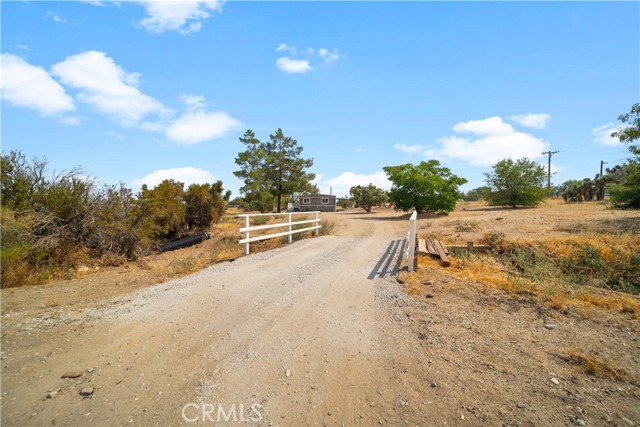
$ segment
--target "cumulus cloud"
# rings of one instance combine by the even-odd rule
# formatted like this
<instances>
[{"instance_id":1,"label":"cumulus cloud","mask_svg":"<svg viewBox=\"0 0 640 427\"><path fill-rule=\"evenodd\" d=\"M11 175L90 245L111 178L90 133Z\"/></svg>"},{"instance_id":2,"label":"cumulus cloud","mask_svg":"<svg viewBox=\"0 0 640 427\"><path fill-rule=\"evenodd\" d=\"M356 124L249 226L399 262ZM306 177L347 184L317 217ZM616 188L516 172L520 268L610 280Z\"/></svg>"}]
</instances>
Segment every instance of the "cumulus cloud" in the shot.
<instances>
[{"instance_id":1,"label":"cumulus cloud","mask_svg":"<svg viewBox=\"0 0 640 427\"><path fill-rule=\"evenodd\" d=\"M142 27L148 31L154 33L162 33L166 31L177 31L183 34L200 31L203 21L209 17L211 11L221 11L222 7L222 1L214 0L197 1L185 0L183 1L145 1L141 2L144 6L148 16L143 19L139 22Z\"/></svg>"},{"instance_id":2,"label":"cumulus cloud","mask_svg":"<svg viewBox=\"0 0 640 427\"><path fill-rule=\"evenodd\" d=\"M537 114L531 113L523 115L513 115L509 117L509 119L524 126L537 129L546 129L551 118L550 114L542 113Z\"/></svg>"},{"instance_id":3,"label":"cumulus cloud","mask_svg":"<svg viewBox=\"0 0 640 427\"><path fill-rule=\"evenodd\" d=\"M192 112L187 112L170 124L166 131L167 138L179 144L189 145L202 143L208 140L225 136L228 132L237 128L240 126L240 122L236 119L230 116L225 112L217 112L196 111Z\"/></svg>"},{"instance_id":4,"label":"cumulus cloud","mask_svg":"<svg viewBox=\"0 0 640 427\"><path fill-rule=\"evenodd\" d=\"M140 76L136 73L127 73L103 52L92 50L68 57L63 61L54 65L52 69L52 74L59 78L64 84L82 91L76 96L79 100L90 105L116 122L124 126L134 126L144 117L150 114L166 115L170 113L161 103L152 97L144 94L136 87Z\"/></svg>"},{"instance_id":5,"label":"cumulus cloud","mask_svg":"<svg viewBox=\"0 0 640 427\"><path fill-rule=\"evenodd\" d=\"M427 149L428 147L424 145L419 144L409 145L402 143L397 143L393 146L398 150L408 154L412 153L416 153L421 152Z\"/></svg>"},{"instance_id":6,"label":"cumulus cloud","mask_svg":"<svg viewBox=\"0 0 640 427\"><path fill-rule=\"evenodd\" d=\"M517 159L525 157L535 159L542 156L542 152L548 149L548 143L532 134L516 131L511 125L504 123L501 117L492 117L487 119L462 122L453 126L453 131L459 133L471 133L475 136L465 136L453 135L438 139L439 148L424 149L423 153L426 157L442 159L455 159L464 161L473 166L491 166L501 159L508 158Z\"/></svg>"},{"instance_id":7,"label":"cumulus cloud","mask_svg":"<svg viewBox=\"0 0 640 427\"><path fill-rule=\"evenodd\" d=\"M333 178L326 180L321 180L318 184L322 191L325 191L332 187L334 194L339 196L348 195L351 187L358 185L367 185L371 183L376 186L388 190L391 188L392 183L387 178L386 174L382 171L377 172L369 175L365 174L358 174L353 172L347 171Z\"/></svg>"},{"instance_id":8,"label":"cumulus cloud","mask_svg":"<svg viewBox=\"0 0 640 427\"><path fill-rule=\"evenodd\" d=\"M466 122L460 122L453 126L454 132L465 133L471 133L479 135L493 135L508 134L514 132L514 130L512 126L504 122L501 117L495 116L486 119L478 120L470 120Z\"/></svg>"},{"instance_id":9,"label":"cumulus cloud","mask_svg":"<svg viewBox=\"0 0 640 427\"><path fill-rule=\"evenodd\" d=\"M329 51L328 49L324 48L320 48L318 51L319 56L327 62L333 62L339 59L339 55L336 49L332 50L334 51Z\"/></svg>"},{"instance_id":10,"label":"cumulus cloud","mask_svg":"<svg viewBox=\"0 0 640 427\"><path fill-rule=\"evenodd\" d=\"M184 167L180 168L174 168L157 170L148 174L144 177L133 181L133 184L137 186L141 186L145 183L150 189L156 186L166 179L172 179L172 180L184 183L186 187L194 183L199 184L216 182L216 178L208 171L200 168L188 167Z\"/></svg>"},{"instance_id":11,"label":"cumulus cloud","mask_svg":"<svg viewBox=\"0 0 640 427\"><path fill-rule=\"evenodd\" d=\"M620 145L621 143L618 138L611 137L611 134L619 130L620 129L610 122L609 123L602 125L592 129L592 133L594 137L594 141L599 144L610 146Z\"/></svg>"},{"instance_id":12,"label":"cumulus cloud","mask_svg":"<svg viewBox=\"0 0 640 427\"><path fill-rule=\"evenodd\" d=\"M293 59L289 57L281 57L276 60L276 66L280 69L288 73L307 73L312 69L308 60L297 59Z\"/></svg>"},{"instance_id":13,"label":"cumulus cloud","mask_svg":"<svg viewBox=\"0 0 640 427\"><path fill-rule=\"evenodd\" d=\"M64 88L49 75L43 68L32 65L17 56L9 54L1 54L0 59L2 74L0 91L1 97L12 104L36 111L45 116L57 115L75 110L73 99L65 92Z\"/></svg>"},{"instance_id":14,"label":"cumulus cloud","mask_svg":"<svg viewBox=\"0 0 640 427\"><path fill-rule=\"evenodd\" d=\"M527 133L513 132L509 134L493 135L475 139L452 136L439 139L442 148L431 150L427 150L423 153L428 157L458 159L466 162L473 166L490 166L502 159L507 158L517 159L525 157L532 159L541 158L541 153L549 148L545 141Z\"/></svg>"}]
</instances>

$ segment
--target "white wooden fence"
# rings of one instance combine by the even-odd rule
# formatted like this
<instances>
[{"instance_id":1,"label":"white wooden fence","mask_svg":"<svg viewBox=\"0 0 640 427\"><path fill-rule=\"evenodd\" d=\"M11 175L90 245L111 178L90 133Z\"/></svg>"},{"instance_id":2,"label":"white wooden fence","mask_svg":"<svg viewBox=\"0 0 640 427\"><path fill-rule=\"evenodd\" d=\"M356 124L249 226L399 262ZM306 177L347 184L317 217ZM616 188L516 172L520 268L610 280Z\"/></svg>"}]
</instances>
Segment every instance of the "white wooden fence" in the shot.
<instances>
[{"instance_id":1,"label":"white wooden fence","mask_svg":"<svg viewBox=\"0 0 640 427\"><path fill-rule=\"evenodd\" d=\"M408 268L409 273L414 271L414 265L416 242L416 229L417 215L417 211L414 211L410 218L410 223L409 230L407 234L407 239L408 243L407 246Z\"/></svg>"},{"instance_id":2,"label":"white wooden fence","mask_svg":"<svg viewBox=\"0 0 640 427\"><path fill-rule=\"evenodd\" d=\"M309 212L295 212L275 214L240 214L235 217L244 217L244 227L240 228L239 232L243 233L243 239L239 240L239 244L244 244L244 254L248 256L250 249L250 243L277 237L288 236L288 242L292 244L292 235L298 233L314 230L317 237L321 226L320 224L319 211L311 211ZM288 216L288 222L283 223L253 226L249 226L250 217L265 216L265 215L274 216ZM288 231L265 235L250 237L250 232L255 231L282 227L288 227ZM314 219L292 222L292 215L307 215L314 214ZM302 224L310 224L313 223L313 226L301 229L293 230L292 226Z\"/></svg>"}]
</instances>

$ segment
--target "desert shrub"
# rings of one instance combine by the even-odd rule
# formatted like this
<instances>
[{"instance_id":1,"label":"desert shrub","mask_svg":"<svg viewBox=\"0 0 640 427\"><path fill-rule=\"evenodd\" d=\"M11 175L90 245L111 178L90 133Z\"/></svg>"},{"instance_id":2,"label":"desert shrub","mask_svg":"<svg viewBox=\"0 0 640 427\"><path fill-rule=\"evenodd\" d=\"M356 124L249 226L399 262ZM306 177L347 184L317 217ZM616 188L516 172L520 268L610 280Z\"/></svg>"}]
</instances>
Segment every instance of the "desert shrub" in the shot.
<instances>
[{"instance_id":1,"label":"desert shrub","mask_svg":"<svg viewBox=\"0 0 640 427\"><path fill-rule=\"evenodd\" d=\"M191 184L188 188L184 196L186 208L186 220L187 224L190 229L196 228L205 229L218 222L226 209L226 203L221 195L222 189L222 184L219 180L216 184Z\"/></svg>"},{"instance_id":2,"label":"desert shrub","mask_svg":"<svg viewBox=\"0 0 640 427\"><path fill-rule=\"evenodd\" d=\"M198 259L192 256L187 257L175 259L169 264L175 274L186 274L194 272L198 270L199 264Z\"/></svg>"},{"instance_id":3,"label":"desert shrub","mask_svg":"<svg viewBox=\"0 0 640 427\"><path fill-rule=\"evenodd\" d=\"M335 227L335 223L333 221L323 220L321 223L321 227L319 230L319 235L323 236L332 234L333 231Z\"/></svg>"},{"instance_id":4,"label":"desert shrub","mask_svg":"<svg viewBox=\"0 0 640 427\"><path fill-rule=\"evenodd\" d=\"M166 180L151 190L145 186L137 196L121 184L117 186L98 186L95 180L86 177L79 167L67 172L48 172L46 159L33 158L30 162L21 152L13 151L1 157L2 220L0 224L1 236L1 287L17 286L43 283L53 277L71 277L79 265L118 265L126 259L137 259L154 247L180 235L188 226L205 227L218 220L227 207L222 197L222 182L201 185L185 193L182 183Z\"/></svg>"},{"instance_id":5,"label":"desert shrub","mask_svg":"<svg viewBox=\"0 0 640 427\"><path fill-rule=\"evenodd\" d=\"M187 226L186 219L186 207L184 203L184 196L183 183L178 182L171 180L164 180L151 190L144 184L138 197L138 226L143 235L149 239L157 241L176 238L185 231Z\"/></svg>"}]
</instances>

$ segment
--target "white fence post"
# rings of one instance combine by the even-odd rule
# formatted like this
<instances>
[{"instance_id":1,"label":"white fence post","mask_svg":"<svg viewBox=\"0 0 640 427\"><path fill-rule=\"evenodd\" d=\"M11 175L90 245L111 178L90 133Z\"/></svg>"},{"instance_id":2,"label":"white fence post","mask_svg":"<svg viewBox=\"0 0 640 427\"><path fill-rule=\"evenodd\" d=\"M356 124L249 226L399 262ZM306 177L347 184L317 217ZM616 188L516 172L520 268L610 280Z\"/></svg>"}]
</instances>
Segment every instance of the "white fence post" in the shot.
<instances>
[{"instance_id":1,"label":"white fence post","mask_svg":"<svg viewBox=\"0 0 640 427\"><path fill-rule=\"evenodd\" d=\"M245 255L249 255L250 249L250 244L251 243L247 242L244 245L244 249ZM245 216L244 221L244 228L247 229L249 228L249 216ZM248 230L244 232L244 239L249 239L249 232Z\"/></svg>"},{"instance_id":2,"label":"white fence post","mask_svg":"<svg viewBox=\"0 0 640 427\"><path fill-rule=\"evenodd\" d=\"M315 224L318 225L319 217L319 213L317 210L315 213L315 217L314 219L316 220ZM316 237L319 236L319 228L315 230L315 235Z\"/></svg>"},{"instance_id":3,"label":"white fence post","mask_svg":"<svg viewBox=\"0 0 640 427\"><path fill-rule=\"evenodd\" d=\"M292 232L292 215L290 212L288 215L288 221L289 225L288 230L290 233ZM290 234L288 236L288 243L292 243L292 234Z\"/></svg>"},{"instance_id":4,"label":"white fence post","mask_svg":"<svg viewBox=\"0 0 640 427\"><path fill-rule=\"evenodd\" d=\"M414 211L410 218L409 239L408 246L408 271L413 273L414 269L415 245L416 239L416 229L417 211Z\"/></svg>"}]
</instances>

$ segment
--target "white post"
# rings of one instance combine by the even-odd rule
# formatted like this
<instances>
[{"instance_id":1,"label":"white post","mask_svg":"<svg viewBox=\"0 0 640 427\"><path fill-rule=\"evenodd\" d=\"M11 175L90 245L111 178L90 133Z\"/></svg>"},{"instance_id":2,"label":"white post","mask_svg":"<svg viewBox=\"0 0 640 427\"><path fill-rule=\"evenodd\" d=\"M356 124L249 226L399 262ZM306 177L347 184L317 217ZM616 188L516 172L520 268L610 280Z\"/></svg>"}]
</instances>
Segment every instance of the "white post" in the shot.
<instances>
[{"instance_id":1,"label":"white post","mask_svg":"<svg viewBox=\"0 0 640 427\"><path fill-rule=\"evenodd\" d=\"M293 232L292 231L292 214L290 213L289 212L288 217L289 226L288 229L289 233ZM292 243L292 234L290 234L288 236L288 243Z\"/></svg>"},{"instance_id":2,"label":"white post","mask_svg":"<svg viewBox=\"0 0 640 427\"><path fill-rule=\"evenodd\" d=\"M414 269L415 244L416 240L416 223L417 213L418 212L414 211L410 218L410 224L408 248L408 271L413 273Z\"/></svg>"},{"instance_id":3,"label":"white post","mask_svg":"<svg viewBox=\"0 0 640 427\"><path fill-rule=\"evenodd\" d=\"M250 243L248 242L244 244L244 251L245 255L249 255L250 249ZM249 216L245 216L244 225L245 228L249 228ZM244 238L247 239L249 238L249 231L245 231L244 234Z\"/></svg>"},{"instance_id":4,"label":"white post","mask_svg":"<svg viewBox=\"0 0 640 427\"><path fill-rule=\"evenodd\" d=\"M316 222L314 224L315 226L319 225L318 221L317 221L319 218L319 213L317 210L315 213L315 218ZM318 235L319 237L319 229L314 229L316 238Z\"/></svg>"}]
</instances>

